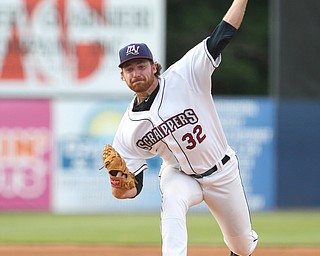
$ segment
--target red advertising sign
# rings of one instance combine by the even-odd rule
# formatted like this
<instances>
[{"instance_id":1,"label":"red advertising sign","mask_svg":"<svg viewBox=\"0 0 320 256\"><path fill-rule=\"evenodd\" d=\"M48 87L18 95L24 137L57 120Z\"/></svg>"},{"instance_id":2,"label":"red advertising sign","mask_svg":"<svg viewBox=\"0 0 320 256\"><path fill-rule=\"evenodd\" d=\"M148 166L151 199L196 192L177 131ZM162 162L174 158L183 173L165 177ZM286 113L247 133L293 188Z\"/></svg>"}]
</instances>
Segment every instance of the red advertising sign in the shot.
<instances>
[{"instance_id":1,"label":"red advertising sign","mask_svg":"<svg viewBox=\"0 0 320 256\"><path fill-rule=\"evenodd\" d=\"M52 154L50 104L48 100L0 100L0 210L48 210L50 206L51 180L51 174L52 170L51 163Z\"/></svg>"}]
</instances>

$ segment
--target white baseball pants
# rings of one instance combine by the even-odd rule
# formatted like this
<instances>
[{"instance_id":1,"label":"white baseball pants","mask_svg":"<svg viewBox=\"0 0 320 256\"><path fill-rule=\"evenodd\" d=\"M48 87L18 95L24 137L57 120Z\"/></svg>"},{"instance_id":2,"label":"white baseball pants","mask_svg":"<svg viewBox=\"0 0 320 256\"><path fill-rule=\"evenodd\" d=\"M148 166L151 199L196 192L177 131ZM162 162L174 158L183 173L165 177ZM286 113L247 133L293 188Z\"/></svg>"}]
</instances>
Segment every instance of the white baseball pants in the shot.
<instances>
[{"instance_id":1,"label":"white baseball pants","mask_svg":"<svg viewBox=\"0 0 320 256\"><path fill-rule=\"evenodd\" d=\"M163 166L160 172L160 187L162 195L161 224L162 246L162 256L187 256L187 238L186 215L190 207L198 204L204 201L207 205L220 227L226 244L230 250L239 255L244 256L250 255L254 250L257 244L258 238L257 234L252 230L249 211L242 184L239 172L238 162L233 150L229 148L227 153L231 158L224 166L220 164L217 171L208 176L198 179L189 176L185 174L178 169L171 166Z\"/></svg>"}]
</instances>

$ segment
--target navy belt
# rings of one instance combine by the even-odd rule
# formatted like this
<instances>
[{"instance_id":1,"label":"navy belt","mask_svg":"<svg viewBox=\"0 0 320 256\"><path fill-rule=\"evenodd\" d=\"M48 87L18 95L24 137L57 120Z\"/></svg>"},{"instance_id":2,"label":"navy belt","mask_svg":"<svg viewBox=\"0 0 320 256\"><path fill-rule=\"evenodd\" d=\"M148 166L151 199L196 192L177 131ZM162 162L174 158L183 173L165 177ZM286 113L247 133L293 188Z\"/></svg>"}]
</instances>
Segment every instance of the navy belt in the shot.
<instances>
[{"instance_id":1,"label":"navy belt","mask_svg":"<svg viewBox=\"0 0 320 256\"><path fill-rule=\"evenodd\" d=\"M202 177L208 176L212 174L216 171L218 170L218 168L216 164L215 166L214 166L210 169L202 174L196 174L188 175L195 178L204 178ZM227 155L225 155L221 161L224 166L230 159L231 158Z\"/></svg>"}]
</instances>

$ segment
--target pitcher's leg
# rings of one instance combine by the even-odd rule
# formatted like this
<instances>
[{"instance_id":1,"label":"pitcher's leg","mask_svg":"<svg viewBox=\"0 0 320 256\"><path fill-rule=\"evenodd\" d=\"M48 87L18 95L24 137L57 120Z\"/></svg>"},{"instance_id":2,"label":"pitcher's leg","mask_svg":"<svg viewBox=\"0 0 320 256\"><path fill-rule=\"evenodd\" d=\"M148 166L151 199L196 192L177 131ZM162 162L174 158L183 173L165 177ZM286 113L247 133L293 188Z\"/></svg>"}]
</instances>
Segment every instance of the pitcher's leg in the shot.
<instances>
[{"instance_id":1,"label":"pitcher's leg","mask_svg":"<svg viewBox=\"0 0 320 256\"><path fill-rule=\"evenodd\" d=\"M162 196L161 223L162 245L162 250L163 256L187 256L187 239L186 216L188 209L192 206L201 202L202 200L202 191L197 181L176 169L168 167L161 172L160 185Z\"/></svg>"},{"instance_id":2,"label":"pitcher's leg","mask_svg":"<svg viewBox=\"0 0 320 256\"><path fill-rule=\"evenodd\" d=\"M230 161L219 171L208 178L203 185L204 191L204 199L218 223L223 233L225 243L234 254L244 256L250 255L254 250L257 244L258 238L257 234L252 229L250 215L238 168L238 162L235 156L232 156Z\"/></svg>"}]
</instances>

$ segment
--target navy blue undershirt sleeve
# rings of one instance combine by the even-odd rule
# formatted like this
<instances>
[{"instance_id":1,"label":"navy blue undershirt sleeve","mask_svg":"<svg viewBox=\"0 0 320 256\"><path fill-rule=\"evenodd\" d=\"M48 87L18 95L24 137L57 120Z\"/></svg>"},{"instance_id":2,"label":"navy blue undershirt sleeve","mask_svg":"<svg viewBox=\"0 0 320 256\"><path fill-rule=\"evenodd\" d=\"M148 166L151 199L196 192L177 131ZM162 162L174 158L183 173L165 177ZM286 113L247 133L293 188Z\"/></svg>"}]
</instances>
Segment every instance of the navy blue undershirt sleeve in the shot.
<instances>
[{"instance_id":1,"label":"navy blue undershirt sleeve","mask_svg":"<svg viewBox=\"0 0 320 256\"><path fill-rule=\"evenodd\" d=\"M135 197L140 194L141 191L143 186L143 172L139 173L136 177L135 175L137 181L139 182L136 184L137 193Z\"/></svg>"},{"instance_id":2,"label":"navy blue undershirt sleeve","mask_svg":"<svg viewBox=\"0 0 320 256\"><path fill-rule=\"evenodd\" d=\"M211 35L208 39L206 43L207 43L207 47L209 52L214 59L215 59L219 56L222 51L228 44L237 32L237 31L238 30L228 23L222 20L217 26L214 30Z\"/></svg>"}]
</instances>

